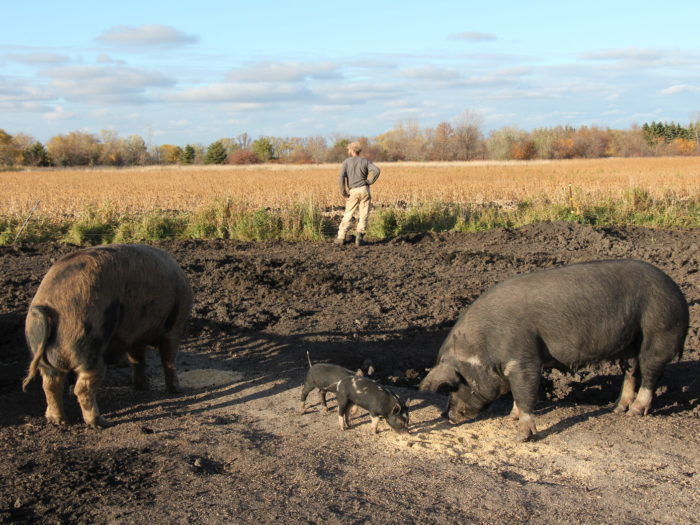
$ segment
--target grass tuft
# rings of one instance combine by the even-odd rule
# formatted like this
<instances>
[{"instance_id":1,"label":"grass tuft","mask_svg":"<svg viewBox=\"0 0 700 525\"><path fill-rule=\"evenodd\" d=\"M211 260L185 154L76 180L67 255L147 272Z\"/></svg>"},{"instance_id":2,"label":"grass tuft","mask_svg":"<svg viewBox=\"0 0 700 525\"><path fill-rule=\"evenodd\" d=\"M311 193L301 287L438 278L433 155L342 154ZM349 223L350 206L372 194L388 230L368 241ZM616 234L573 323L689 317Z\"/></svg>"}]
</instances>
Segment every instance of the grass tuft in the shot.
<instances>
[{"instance_id":1,"label":"grass tuft","mask_svg":"<svg viewBox=\"0 0 700 525\"><path fill-rule=\"evenodd\" d=\"M81 245L90 245L117 242L146 242L177 238L204 239L229 239L255 242L274 240L299 241L319 241L335 236L338 220L313 200L295 203L283 208L258 207L238 199L228 197L213 200L193 212L159 209L147 212L119 212L108 203L88 208L76 217L51 218L39 215L28 220L20 215L0 217L0 245L12 244L18 236L21 242L57 241ZM583 191L570 189L565 200L543 199L481 204L435 202L377 207L370 216L368 239L386 239L409 233L426 232L478 232L498 227L513 228L540 222L563 221L600 226L639 226L676 229L700 228L700 199L669 192L657 197L640 188L632 188L619 199L608 198L603 200L587 199Z\"/></svg>"}]
</instances>

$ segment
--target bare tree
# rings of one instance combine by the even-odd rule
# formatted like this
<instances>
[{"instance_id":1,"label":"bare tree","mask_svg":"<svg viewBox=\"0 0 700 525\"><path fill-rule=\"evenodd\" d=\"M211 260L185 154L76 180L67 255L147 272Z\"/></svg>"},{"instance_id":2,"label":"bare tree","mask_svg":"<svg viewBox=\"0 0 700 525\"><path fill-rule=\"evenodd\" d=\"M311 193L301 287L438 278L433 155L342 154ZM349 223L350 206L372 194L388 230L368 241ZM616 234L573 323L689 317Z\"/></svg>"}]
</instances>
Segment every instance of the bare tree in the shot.
<instances>
[{"instance_id":1,"label":"bare tree","mask_svg":"<svg viewBox=\"0 0 700 525\"><path fill-rule=\"evenodd\" d=\"M693 113L691 117L691 122L689 127L692 135L696 143L696 150L700 152L700 111Z\"/></svg>"},{"instance_id":2,"label":"bare tree","mask_svg":"<svg viewBox=\"0 0 700 525\"><path fill-rule=\"evenodd\" d=\"M482 119L475 111L470 110L466 110L455 120L454 131L454 142L456 150L456 158L463 160L472 160L481 156L483 152L483 135L481 131Z\"/></svg>"},{"instance_id":3,"label":"bare tree","mask_svg":"<svg viewBox=\"0 0 700 525\"><path fill-rule=\"evenodd\" d=\"M252 143L252 139L248 133L246 132L239 134L236 138L236 139L240 147L240 149L250 149Z\"/></svg>"},{"instance_id":4,"label":"bare tree","mask_svg":"<svg viewBox=\"0 0 700 525\"><path fill-rule=\"evenodd\" d=\"M447 122L440 122L434 130L430 130L426 133L430 151L429 156L430 160L447 161L455 159L455 131L451 124Z\"/></svg>"}]
</instances>

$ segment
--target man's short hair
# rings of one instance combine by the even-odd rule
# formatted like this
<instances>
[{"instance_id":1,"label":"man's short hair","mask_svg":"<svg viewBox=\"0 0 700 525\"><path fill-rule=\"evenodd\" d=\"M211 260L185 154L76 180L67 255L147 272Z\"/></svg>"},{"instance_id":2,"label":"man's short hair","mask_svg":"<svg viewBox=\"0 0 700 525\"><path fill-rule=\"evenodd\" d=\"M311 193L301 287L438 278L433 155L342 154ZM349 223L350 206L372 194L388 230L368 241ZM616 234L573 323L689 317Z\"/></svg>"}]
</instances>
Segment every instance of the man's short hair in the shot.
<instances>
[{"instance_id":1,"label":"man's short hair","mask_svg":"<svg viewBox=\"0 0 700 525\"><path fill-rule=\"evenodd\" d=\"M348 146L348 150L352 151L358 154L362 151L362 147L360 143L356 141L349 143Z\"/></svg>"}]
</instances>

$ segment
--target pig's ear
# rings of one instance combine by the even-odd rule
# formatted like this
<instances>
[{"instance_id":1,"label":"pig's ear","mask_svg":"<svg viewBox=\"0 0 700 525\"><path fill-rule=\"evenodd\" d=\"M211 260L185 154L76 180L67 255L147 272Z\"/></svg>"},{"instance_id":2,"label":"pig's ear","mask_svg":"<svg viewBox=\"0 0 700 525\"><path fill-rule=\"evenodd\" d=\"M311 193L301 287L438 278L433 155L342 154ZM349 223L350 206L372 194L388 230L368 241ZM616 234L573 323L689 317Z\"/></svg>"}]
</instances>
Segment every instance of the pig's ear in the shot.
<instances>
[{"instance_id":1,"label":"pig's ear","mask_svg":"<svg viewBox=\"0 0 700 525\"><path fill-rule=\"evenodd\" d=\"M393 408L392 411L392 415L398 415L401 411L401 407L400 403L396 403Z\"/></svg>"},{"instance_id":2,"label":"pig's ear","mask_svg":"<svg viewBox=\"0 0 700 525\"><path fill-rule=\"evenodd\" d=\"M358 369L355 373L354 375L359 377L363 377L364 376L364 372L360 369Z\"/></svg>"},{"instance_id":3,"label":"pig's ear","mask_svg":"<svg viewBox=\"0 0 700 525\"><path fill-rule=\"evenodd\" d=\"M447 385L453 388L457 386L460 381L459 376L454 366L446 363L441 363L432 369L420 384L420 391L436 392L442 385Z\"/></svg>"}]
</instances>

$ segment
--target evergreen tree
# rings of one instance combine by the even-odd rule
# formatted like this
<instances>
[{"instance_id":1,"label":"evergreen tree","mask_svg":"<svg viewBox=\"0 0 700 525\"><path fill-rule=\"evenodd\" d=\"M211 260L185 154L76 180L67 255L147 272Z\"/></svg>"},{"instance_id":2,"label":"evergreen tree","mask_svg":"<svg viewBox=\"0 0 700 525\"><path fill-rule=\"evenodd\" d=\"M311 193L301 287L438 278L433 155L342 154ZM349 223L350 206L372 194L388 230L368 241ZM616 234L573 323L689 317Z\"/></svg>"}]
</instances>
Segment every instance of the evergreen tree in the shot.
<instances>
[{"instance_id":1,"label":"evergreen tree","mask_svg":"<svg viewBox=\"0 0 700 525\"><path fill-rule=\"evenodd\" d=\"M205 164L223 164L226 160L228 155L226 149L221 141L216 141L209 145L206 153L204 158Z\"/></svg>"},{"instance_id":2,"label":"evergreen tree","mask_svg":"<svg viewBox=\"0 0 700 525\"><path fill-rule=\"evenodd\" d=\"M181 160L182 164L190 164L194 163L195 158L196 154L194 147L188 144L182 151Z\"/></svg>"},{"instance_id":3,"label":"evergreen tree","mask_svg":"<svg viewBox=\"0 0 700 525\"><path fill-rule=\"evenodd\" d=\"M42 143L37 141L27 148L24 152L24 164L28 166L38 166L42 167L50 165L49 158L47 150Z\"/></svg>"}]
</instances>

